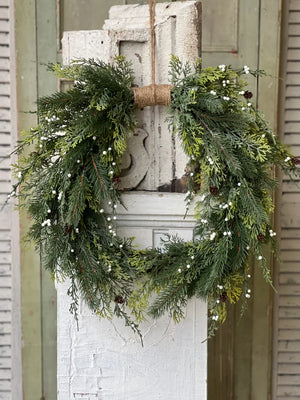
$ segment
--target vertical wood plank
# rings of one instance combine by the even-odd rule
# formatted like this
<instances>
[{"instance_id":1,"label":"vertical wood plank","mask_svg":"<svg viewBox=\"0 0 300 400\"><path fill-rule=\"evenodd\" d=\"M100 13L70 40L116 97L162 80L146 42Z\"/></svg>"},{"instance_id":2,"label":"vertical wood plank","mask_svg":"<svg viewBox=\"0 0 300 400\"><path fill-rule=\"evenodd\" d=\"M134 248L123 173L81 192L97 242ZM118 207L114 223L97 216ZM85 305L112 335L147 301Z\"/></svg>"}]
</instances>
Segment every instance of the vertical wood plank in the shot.
<instances>
[{"instance_id":1,"label":"vertical wood plank","mask_svg":"<svg viewBox=\"0 0 300 400\"><path fill-rule=\"evenodd\" d=\"M14 372L12 376L11 386L13 399L21 399L22 395L22 353L21 330L21 283L20 248L20 238L19 213L15 210L12 216L12 230L11 235L12 257L12 313L12 364ZM15 25L14 2L12 0L10 10L10 66L11 98L10 105L11 127L11 144L16 145L18 138L17 111L17 99L16 76L16 59L15 36Z\"/></svg>"},{"instance_id":2,"label":"vertical wood plank","mask_svg":"<svg viewBox=\"0 0 300 400\"><path fill-rule=\"evenodd\" d=\"M40 301L40 271L39 258L32 247L24 246L24 243L21 248L21 260L22 266L21 271L22 321L22 331L23 347L22 356L23 378L23 393L25 399L40 399L42 395L42 378L41 373L42 369L41 358ZM36 120L35 115L26 113L23 111L34 111L37 97L37 88L36 65L37 60L36 47L36 27L35 0L20 0L15 2L16 29L17 65L18 109L19 109L18 120L20 130L31 127L36 124ZM23 236L27 231L30 224L27 215L21 213L21 235Z\"/></svg>"},{"instance_id":3,"label":"vertical wood plank","mask_svg":"<svg viewBox=\"0 0 300 400\"><path fill-rule=\"evenodd\" d=\"M272 77L264 77L258 80L258 97L257 99L258 107L264 114L274 132L277 133L277 109L279 82L277 78L279 75L280 39L280 21L282 4L281 0L261 0L260 9L260 27L259 50L259 69L265 70ZM254 276L255 282L255 288L253 309L255 318L253 321L253 343L252 366L252 390L251 394L253 399L258 400L262 398L269 399L273 398L271 393L272 373L272 329L273 317L272 319L273 296L276 295L267 283L262 279L261 272L257 271ZM273 256L270 251L265 251L265 256L269 262L268 263L273 270ZM264 374L260 373L265 370Z\"/></svg>"},{"instance_id":4,"label":"vertical wood plank","mask_svg":"<svg viewBox=\"0 0 300 400\"><path fill-rule=\"evenodd\" d=\"M56 307L56 289L48 271L43 270L43 266L41 265L40 279L41 301L41 340L42 374L42 395L47 400L57 400L57 357L56 322L57 318ZM55 92L57 88L57 82L56 77L47 70L46 65L50 62L56 62L57 56L56 9L54 1L42 0L36 1L37 47L37 98Z\"/></svg>"},{"instance_id":5,"label":"vertical wood plank","mask_svg":"<svg viewBox=\"0 0 300 400\"><path fill-rule=\"evenodd\" d=\"M234 386L234 391L226 392L225 398L243 400L266 399L270 398L271 362L271 335L272 331L270 301L272 290L264 281L261 271L254 267L253 274L253 297L249 303L249 308L245 316L240 320L237 307L235 311L235 326L234 337L235 345L233 350ZM274 76L278 76L279 42L279 19L281 7L281 1L261 0L253 2L240 1L239 18L239 35L238 52L205 54L203 58L204 65L230 64L234 66L247 65L251 68L264 68ZM263 109L273 128L276 128L276 118L277 112L276 107L278 88L278 81L273 78L261 78L258 83L251 77L249 80L251 91L255 93L259 108ZM215 344L209 345L209 350L216 346L219 350L220 354L215 355L209 354L209 363L212 363L211 358L213 358L217 369L222 363L222 359L228 351L225 340L217 339ZM209 388L210 400L218 399L218 391L213 395ZM208 384L211 389L215 382L209 376ZM272 259L270 253L266 252L265 256L269 259L272 267ZM205 19L203 20L204 30L210 27L205 28ZM226 23L221 26L226 30ZM272 51L265 51L271 47Z\"/></svg>"},{"instance_id":6,"label":"vertical wood plank","mask_svg":"<svg viewBox=\"0 0 300 400\"><path fill-rule=\"evenodd\" d=\"M208 386L209 400L223 399L236 400L249 400L251 397L251 389L253 384L251 362L252 364L252 352L253 340L256 340L252 333L253 321L256 317L253 311L253 298L248 303L248 308L245 315L241 318L240 313L240 307L235 307L229 314L229 319L227 324L222 327L217 337L210 340L208 354L208 362L210 366L208 370ZM260 0L255 0L250 3L246 0L241 0L237 11L238 25L238 51L226 52L219 53L217 52L210 53L204 52L203 57L203 66L213 66L221 64L231 65L236 68L247 64L251 69L256 69L258 65L258 43L259 21L259 10ZM250 89L256 96L257 82L253 77L247 77L250 85ZM220 382L214 380L214 370L220 370L222 374L223 378ZM203 31L209 31L211 28L203 18ZM209 1L203 1L203 9L210 6ZM223 21L222 28L227 30L227 21ZM260 373L265 377L265 371L259 367ZM233 342L230 346L228 342L229 338L232 338ZM218 7L222 8L221 2ZM220 21L213 21L217 24ZM257 296L262 295L257 292Z\"/></svg>"},{"instance_id":7,"label":"vertical wood plank","mask_svg":"<svg viewBox=\"0 0 300 400\"><path fill-rule=\"evenodd\" d=\"M61 11L63 16L62 23L61 31L90 30L96 30L101 29L105 19L107 18L110 7L114 5L127 4L122 0L111 0L107 1L92 0L69 0L65 1L61 1ZM139 1L135 1L135 3L139 3Z\"/></svg>"}]
</instances>

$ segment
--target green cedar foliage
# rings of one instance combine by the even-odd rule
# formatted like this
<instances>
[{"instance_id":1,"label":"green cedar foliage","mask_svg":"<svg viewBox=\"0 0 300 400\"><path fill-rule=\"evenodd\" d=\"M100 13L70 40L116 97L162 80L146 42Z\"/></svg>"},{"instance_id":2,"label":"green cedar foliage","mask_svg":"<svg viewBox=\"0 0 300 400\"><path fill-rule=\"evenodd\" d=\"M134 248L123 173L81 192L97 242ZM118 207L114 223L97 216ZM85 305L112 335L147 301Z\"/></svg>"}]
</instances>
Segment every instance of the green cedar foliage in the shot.
<instances>
[{"instance_id":1,"label":"green cedar foliage","mask_svg":"<svg viewBox=\"0 0 300 400\"><path fill-rule=\"evenodd\" d=\"M194 296L207 300L209 307L210 335L226 317L226 302L234 303L250 296L248 257L255 255L266 279L271 283L270 272L262 253L262 246L269 242L276 248L275 235L270 225L270 216L273 211L272 192L277 182L272 177L272 167L278 166L289 175L297 173L295 159L273 134L264 118L251 101L252 94L245 90L247 83L240 78L244 74L260 75L261 71L251 71L246 67L237 71L225 66L202 69L199 62L194 65L184 64L176 57L172 57L170 65L170 78L173 86L171 103L168 108L170 127L180 138L183 148L189 159L187 170L189 190L186 194L187 209L194 197L196 224L194 242L185 242L176 237L167 237L160 249L137 250L130 239L124 240L115 235L117 208L121 200L118 184L122 156L126 149L127 139L136 126L134 98L131 88L133 81L130 65L120 56L112 66L96 60L79 60L68 66L50 65L57 76L75 81L71 90L38 99L38 125L26 133L23 140L15 151L20 157L15 169L18 180L10 196L18 197L20 207L24 207L32 219L32 225L28 236L42 252L43 264L58 281L69 277L71 284L68 293L72 298L71 311L76 315L80 293L92 310L101 317L119 316L139 334L138 323L148 315L156 318L168 311L176 321L183 317L188 299ZM24 152L28 145L35 145L34 152Z\"/></svg>"}]
</instances>

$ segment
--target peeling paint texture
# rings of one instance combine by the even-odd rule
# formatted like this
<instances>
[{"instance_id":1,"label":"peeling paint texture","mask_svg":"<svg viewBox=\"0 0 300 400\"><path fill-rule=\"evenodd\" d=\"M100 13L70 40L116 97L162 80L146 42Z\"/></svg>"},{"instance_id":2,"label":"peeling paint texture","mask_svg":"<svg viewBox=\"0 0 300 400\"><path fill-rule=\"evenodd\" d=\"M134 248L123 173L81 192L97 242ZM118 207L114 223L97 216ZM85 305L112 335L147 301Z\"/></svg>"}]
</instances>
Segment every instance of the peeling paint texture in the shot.
<instances>
[{"instance_id":1,"label":"peeling paint texture","mask_svg":"<svg viewBox=\"0 0 300 400\"><path fill-rule=\"evenodd\" d=\"M168 316L143 323L140 328L144 335L144 348L129 327L124 327L124 322L115 318L110 321L100 320L81 302L78 324L69 313L69 300L66 294L69 286L68 281L57 285L58 295L58 400L78 399L125 400L206 400L206 341L206 304L196 299L189 302L185 320L176 325ZM163 235L176 233L186 240L192 239L194 223L192 214L183 219L185 209L183 193L155 193L158 187L167 186L176 179L180 180L185 173L186 159L180 144L168 130L163 107L146 107L137 113L138 128L129 141L129 149L123 163L124 169L123 183L124 187L138 190L122 195L128 210L118 210L118 235L123 236L135 236L138 244L142 247L158 246ZM102 31L65 32L63 42L63 58L65 65L75 58L86 57L96 57L109 62L115 55L122 54L132 60L137 86L150 84L150 51L148 6L129 5L112 7ZM200 30L201 9L195 1L157 4L156 17L156 44L157 52L156 83L168 83L168 64L172 53L184 59L195 60L200 54L201 39Z\"/></svg>"}]
</instances>

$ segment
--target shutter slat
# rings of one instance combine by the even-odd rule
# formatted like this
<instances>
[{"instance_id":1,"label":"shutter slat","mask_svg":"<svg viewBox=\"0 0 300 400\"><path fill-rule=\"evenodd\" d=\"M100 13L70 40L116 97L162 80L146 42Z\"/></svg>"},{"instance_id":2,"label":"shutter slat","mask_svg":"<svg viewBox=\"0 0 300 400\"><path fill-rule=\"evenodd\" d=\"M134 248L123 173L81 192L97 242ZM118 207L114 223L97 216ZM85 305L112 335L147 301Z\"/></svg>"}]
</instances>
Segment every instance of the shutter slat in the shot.
<instances>
[{"instance_id":1,"label":"shutter slat","mask_svg":"<svg viewBox=\"0 0 300 400\"><path fill-rule=\"evenodd\" d=\"M0 394L1 392L2 391L11 391L11 380L0 380Z\"/></svg>"},{"instance_id":2,"label":"shutter slat","mask_svg":"<svg viewBox=\"0 0 300 400\"><path fill-rule=\"evenodd\" d=\"M1 7L0 10L0 17L1 19L5 19L9 20L9 8L7 7ZM3 4L4 6L8 6L10 4ZM3 1L6 2L6 0Z\"/></svg>"},{"instance_id":3,"label":"shutter slat","mask_svg":"<svg viewBox=\"0 0 300 400\"><path fill-rule=\"evenodd\" d=\"M290 8L291 12L293 9L293 11L298 10L300 11L300 1L298 0L290 0Z\"/></svg>"},{"instance_id":4,"label":"shutter slat","mask_svg":"<svg viewBox=\"0 0 300 400\"><path fill-rule=\"evenodd\" d=\"M284 327L280 326L279 327L279 337L278 335L279 340L285 341L288 340L298 340L299 338L299 331L294 329L292 330L285 329ZM288 353L286 354L290 354L292 353ZM294 309L289 309L292 310Z\"/></svg>"},{"instance_id":5,"label":"shutter slat","mask_svg":"<svg viewBox=\"0 0 300 400\"><path fill-rule=\"evenodd\" d=\"M5 95L10 96L10 84L8 83L4 83L0 81L0 93L1 95Z\"/></svg>"},{"instance_id":6,"label":"shutter slat","mask_svg":"<svg viewBox=\"0 0 300 400\"><path fill-rule=\"evenodd\" d=\"M10 357L11 355L11 346L5 345L0 345L0 357Z\"/></svg>"},{"instance_id":7,"label":"shutter slat","mask_svg":"<svg viewBox=\"0 0 300 400\"><path fill-rule=\"evenodd\" d=\"M0 71L0 82L3 83L9 83L10 81L10 75L9 71Z\"/></svg>"},{"instance_id":8,"label":"shutter slat","mask_svg":"<svg viewBox=\"0 0 300 400\"><path fill-rule=\"evenodd\" d=\"M9 334L0 334L0 345L11 345L11 335ZM1 368L0 371L0 379L4 379L7 377L5 376L1 377Z\"/></svg>"},{"instance_id":9,"label":"shutter slat","mask_svg":"<svg viewBox=\"0 0 300 400\"><path fill-rule=\"evenodd\" d=\"M290 122L296 122L294 121L300 122L300 111L298 110L287 110L289 111L285 111L285 121ZM300 73L297 79L299 79L299 84L300 82ZM298 142L299 144L299 141Z\"/></svg>"},{"instance_id":10,"label":"shutter slat","mask_svg":"<svg viewBox=\"0 0 300 400\"><path fill-rule=\"evenodd\" d=\"M300 11L295 11L291 10L289 14L289 23L291 24L300 23Z\"/></svg>"},{"instance_id":11,"label":"shutter slat","mask_svg":"<svg viewBox=\"0 0 300 400\"><path fill-rule=\"evenodd\" d=\"M290 110L295 109L300 110L300 98L298 97L294 98L287 98L285 102L285 108L286 110ZM300 71L300 62L299 64L299 73Z\"/></svg>"},{"instance_id":12,"label":"shutter slat","mask_svg":"<svg viewBox=\"0 0 300 400\"><path fill-rule=\"evenodd\" d=\"M300 352L296 352L292 354L291 353L287 353L281 352L283 353L279 353L278 361L281 363L285 363L289 362L294 363L300 363ZM300 374L299 372L299 376L300 378ZM299 383L300 381L300 380L298 381Z\"/></svg>"},{"instance_id":13,"label":"shutter slat","mask_svg":"<svg viewBox=\"0 0 300 400\"><path fill-rule=\"evenodd\" d=\"M290 24L288 28L288 34L291 36L295 35L299 35L300 33L300 24Z\"/></svg>"},{"instance_id":14,"label":"shutter slat","mask_svg":"<svg viewBox=\"0 0 300 400\"><path fill-rule=\"evenodd\" d=\"M10 56L10 50L8 45L6 44L2 44L0 41L0 54L2 58L9 58Z\"/></svg>"},{"instance_id":15,"label":"shutter slat","mask_svg":"<svg viewBox=\"0 0 300 400\"><path fill-rule=\"evenodd\" d=\"M288 61L298 61L300 58L300 50L298 49L288 49L287 53L287 57Z\"/></svg>"},{"instance_id":16,"label":"shutter slat","mask_svg":"<svg viewBox=\"0 0 300 400\"><path fill-rule=\"evenodd\" d=\"M291 273L295 272L299 272L299 262L292 261L288 261L284 260L280 265L280 271L282 272ZM287 252L288 254L290 253L288 252ZM281 291L281 288L280 289Z\"/></svg>"},{"instance_id":17,"label":"shutter slat","mask_svg":"<svg viewBox=\"0 0 300 400\"><path fill-rule=\"evenodd\" d=\"M286 239L285 238L281 238L280 245L280 249L283 250L298 250L299 248L299 240L298 238L294 239L290 238ZM300 267L299 269L299 274L300 272Z\"/></svg>"},{"instance_id":18,"label":"shutter slat","mask_svg":"<svg viewBox=\"0 0 300 400\"><path fill-rule=\"evenodd\" d=\"M285 125L285 132L290 133L300 133L300 122L286 122Z\"/></svg>"},{"instance_id":19,"label":"shutter slat","mask_svg":"<svg viewBox=\"0 0 300 400\"><path fill-rule=\"evenodd\" d=\"M5 45L9 45L9 43L10 37L8 32L1 32L1 28L0 31L0 42L2 46L2 44Z\"/></svg>"},{"instance_id":20,"label":"shutter slat","mask_svg":"<svg viewBox=\"0 0 300 400\"><path fill-rule=\"evenodd\" d=\"M287 63L287 71L285 72L290 73L300 72L300 62L298 61L291 61Z\"/></svg>"},{"instance_id":21,"label":"shutter slat","mask_svg":"<svg viewBox=\"0 0 300 400\"><path fill-rule=\"evenodd\" d=\"M300 273L285 273L281 272L279 278L279 283L282 285L292 285L296 291L296 287L293 285L299 285L299 290L300 288ZM280 294L282 294L282 293L280 290Z\"/></svg>"},{"instance_id":22,"label":"shutter slat","mask_svg":"<svg viewBox=\"0 0 300 400\"><path fill-rule=\"evenodd\" d=\"M300 308L280 307L279 310L279 318L300 318ZM297 339L299 334L299 332L295 332L295 337L292 337L292 333L288 331L289 338L292 339ZM281 294L299 294L297 290L293 291L296 293L284 293L283 288L285 287L281 286L280 291ZM279 338L283 339L287 339L287 337L282 335L284 331L279 331ZM289 288L293 288L293 286L289 286ZM288 292L288 290L285 291Z\"/></svg>"},{"instance_id":23,"label":"shutter slat","mask_svg":"<svg viewBox=\"0 0 300 400\"><path fill-rule=\"evenodd\" d=\"M290 296L285 295L283 296L279 296L279 300L278 301L279 307L300 307L300 297L295 295L288 295ZM299 327L300 329L300 326Z\"/></svg>"},{"instance_id":24,"label":"shutter slat","mask_svg":"<svg viewBox=\"0 0 300 400\"><path fill-rule=\"evenodd\" d=\"M299 49L300 47L300 36L296 35L298 36L294 35L296 36L290 36L288 39L288 48L291 49Z\"/></svg>"},{"instance_id":25,"label":"shutter slat","mask_svg":"<svg viewBox=\"0 0 300 400\"><path fill-rule=\"evenodd\" d=\"M11 299L12 294L12 290L11 288L1 287L0 288L0 302L3 298L3 300L7 300ZM1 325L0 327L0 334L1 332Z\"/></svg>"},{"instance_id":26,"label":"shutter slat","mask_svg":"<svg viewBox=\"0 0 300 400\"><path fill-rule=\"evenodd\" d=\"M1 322L0 325L0 334L11 334L12 332L11 323L9 322ZM1 369L1 365L0 363L0 367Z\"/></svg>"},{"instance_id":27,"label":"shutter slat","mask_svg":"<svg viewBox=\"0 0 300 400\"><path fill-rule=\"evenodd\" d=\"M294 86L287 86L286 89L286 98L290 98L291 97L295 98L299 98L300 94L300 86L296 86L296 85Z\"/></svg>"},{"instance_id":28,"label":"shutter slat","mask_svg":"<svg viewBox=\"0 0 300 400\"><path fill-rule=\"evenodd\" d=\"M295 363L291 364L285 363L279 363L278 369L278 373L281 374L293 374L293 375L297 373L299 376L300 374L300 363ZM300 385L300 382L298 382L298 385Z\"/></svg>"},{"instance_id":29,"label":"shutter slat","mask_svg":"<svg viewBox=\"0 0 300 400\"><path fill-rule=\"evenodd\" d=\"M279 340L278 343L278 351L293 352L299 352L300 350L300 340Z\"/></svg>"},{"instance_id":30,"label":"shutter slat","mask_svg":"<svg viewBox=\"0 0 300 400\"><path fill-rule=\"evenodd\" d=\"M288 73L287 75L286 84L289 85L299 85L300 87L300 73L296 73L298 72L294 73ZM300 42L300 39L299 40Z\"/></svg>"},{"instance_id":31,"label":"shutter slat","mask_svg":"<svg viewBox=\"0 0 300 400\"><path fill-rule=\"evenodd\" d=\"M8 20L0 19L0 32L7 33L11 32L10 31L10 24ZM0 14L1 16L1 11Z\"/></svg>"},{"instance_id":32,"label":"shutter slat","mask_svg":"<svg viewBox=\"0 0 300 400\"><path fill-rule=\"evenodd\" d=\"M290 399L290 396L295 396L299 395L300 391L300 384L293 386L278 386L277 395L280 396L286 396L284 397Z\"/></svg>"}]
</instances>

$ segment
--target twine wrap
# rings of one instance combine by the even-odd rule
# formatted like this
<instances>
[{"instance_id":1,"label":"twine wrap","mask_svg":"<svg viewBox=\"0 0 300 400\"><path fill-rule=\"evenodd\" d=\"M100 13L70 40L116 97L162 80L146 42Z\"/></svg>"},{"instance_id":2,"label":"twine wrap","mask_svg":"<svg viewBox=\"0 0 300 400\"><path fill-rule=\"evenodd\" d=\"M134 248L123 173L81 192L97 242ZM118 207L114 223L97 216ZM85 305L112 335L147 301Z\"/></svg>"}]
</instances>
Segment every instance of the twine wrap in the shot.
<instances>
[{"instance_id":1,"label":"twine wrap","mask_svg":"<svg viewBox=\"0 0 300 400\"><path fill-rule=\"evenodd\" d=\"M134 95L134 101L138 108L143 108L146 106L162 105L166 105L170 104L171 100L171 92L172 86L167 84L157 85L151 85L142 87L138 87L132 88Z\"/></svg>"},{"instance_id":2,"label":"twine wrap","mask_svg":"<svg viewBox=\"0 0 300 400\"><path fill-rule=\"evenodd\" d=\"M138 108L144 108L145 106L164 105L168 105L171 101L171 92L172 86L167 84L159 85L155 85L155 12L156 0L149 0L150 28L151 59L151 85L143 87L132 88L134 95L134 101Z\"/></svg>"}]
</instances>

